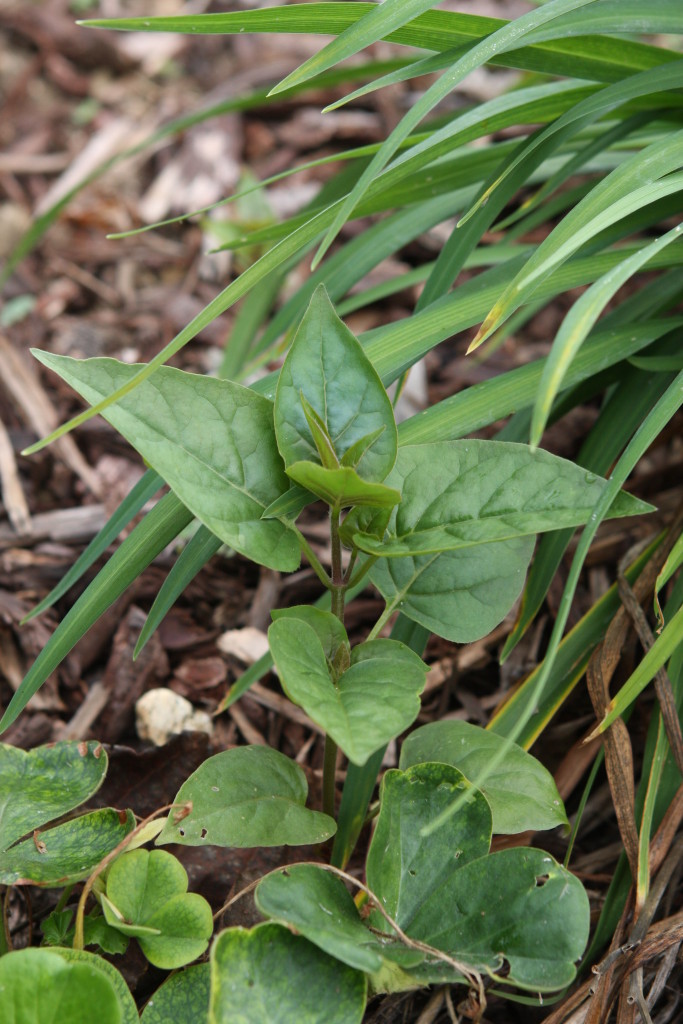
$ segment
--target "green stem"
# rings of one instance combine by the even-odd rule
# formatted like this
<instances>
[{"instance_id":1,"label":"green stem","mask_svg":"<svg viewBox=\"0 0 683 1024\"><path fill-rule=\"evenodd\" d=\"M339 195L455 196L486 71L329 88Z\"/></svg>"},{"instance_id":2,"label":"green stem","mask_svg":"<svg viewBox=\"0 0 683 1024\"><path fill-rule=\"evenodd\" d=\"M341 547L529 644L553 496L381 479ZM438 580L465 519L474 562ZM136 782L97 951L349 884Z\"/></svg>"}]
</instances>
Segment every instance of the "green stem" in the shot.
<instances>
[{"instance_id":1,"label":"green stem","mask_svg":"<svg viewBox=\"0 0 683 1024\"><path fill-rule=\"evenodd\" d=\"M348 581L348 587L355 587L363 578L373 566L377 560L379 556L371 556L367 556L365 560L358 568L355 575L348 574L350 577Z\"/></svg>"},{"instance_id":2,"label":"green stem","mask_svg":"<svg viewBox=\"0 0 683 1024\"><path fill-rule=\"evenodd\" d=\"M367 642L375 639L379 634L384 626L394 613L396 610L396 604L392 603L387 605L367 637Z\"/></svg>"},{"instance_id":3,"label":"green stem","mask_svg":"<svg viewBox=\"0 0 683 1024\"><path fill-rule=\"evenodd\" d=\"M339 532L340 520L340 508L331 507L330 512L331 560L331 584L330 589L332 613L344 624L344 608L347 585L344 581L344 576L342 564L342 546ZM330 736L326 734L324 755L323 774L323 812L334 818L335 811L335 775L338 749L337 745Z\"/></svg>"},{"instance_id":4,"label":"green stem","mask_svg":"<svg viewBox=\"0 0 683 1024\"><path fill-rule=\"evenodd\" d=\"M302 550L316 574L326 588L331 590L332 582L327 573L306 539L299 529L295 525L290 524L291 528L295 531L300 546Z\"/></svg>"},{"instance_id":5,"label":"green stem","mask_svg":"<svg viewBox=\"0 0 683 1024\"><path fill-rule=\"evenodd\" d=\"M338 748L336 744L328 734L325 738L323 775L322 811L334 819L335 815L335 777Z\"/></svg>"}]
</instances>

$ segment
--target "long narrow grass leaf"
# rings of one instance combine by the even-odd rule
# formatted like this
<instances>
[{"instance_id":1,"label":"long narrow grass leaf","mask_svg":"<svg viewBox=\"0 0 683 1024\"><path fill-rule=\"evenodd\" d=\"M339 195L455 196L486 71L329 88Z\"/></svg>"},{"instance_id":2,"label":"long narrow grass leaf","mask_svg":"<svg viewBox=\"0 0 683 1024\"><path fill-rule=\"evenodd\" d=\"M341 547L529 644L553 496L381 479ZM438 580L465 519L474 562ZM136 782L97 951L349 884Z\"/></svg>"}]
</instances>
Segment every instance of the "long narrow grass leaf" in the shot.
<instances>
[{"instance_id":1,"label":"long narrow grass leaf","mask_svg":"<svg viewBox=\"0 0 683 1024\"><path fill-rule=\"evenodd\" d=\"M596 0L552 0L540 10L534 10L501 28L480 42L462 57L435 82L427 90L390 134L375 155L338 211L319 248L312 265L314 270L343 225L351 215L372 180L386 165L397 150L400 144L434 107L450 93L471 71L485 63L491 56L515 48L527 32L567 11L586 6Z\"/></svg>"},{"instance_id":2,"label":"long narrow grass leaf","mask_svg":"<svg viewBox=\"0 0 683 1024\"><path fill-rule=\"evenodd\" d=\"M431 8L434 4L434 0L383 0L383 2L371 8L361 19L342 31L339 35L296 69L271 90L270 96L286 91L294 85L302 84L318 74L388 35L393 31Z\"/></svg>"},{"instance_id":3,"label":"long narrow grass leaf","mask_svg":"<svg viewBox=\"0 0 683 1024\"><path fill-rule=\"evenodd\" d=\"M199 572L217 552L223 544L205 525L199 525L198 529L179 555L156 597L138 638L133 654L135 660L177 599Z\"/></svg>"},{"instance_id":4,"label":"long narrow grass leaf","mask_svg":"<svg viewBox=\"0 0 683 1024\"><path fill-rule=\"evenodd\" d=\"M160 500L125 540L64 618L34 662L13 696L0 721L0 733L8 728L16 719L31 698L88 629L192 519L192 515L172 492Z\"/></svg>"},{"instance_id":5,"label":"long narrow grass leaf","mask_svg":"<svg viewBox=\"0 0 683 1024\"><path fill-rule=\"evenodd\" d=\"M569 365L606 305L622 285L646 264L651 257L671 243L680 238L683 231L683 223L629 257L595 282L574 304L561 325L547 359L533 411L530 442L535 448L540 442L553 401L560 388Z\"/></svg>"},{"instance_id":6,"label":"long narrow grass leaf","mask_svg":"<svg viewBox=\"0 0 683 1024\"><path fill-rule=\"evenodd\" d=\"M163 486L163 481L155 471L149 469L135 485L121 503L105 525L92 540L73 565L62 578L55 588L24 618L23 622L27 622L50 607L74 585L106 550L143 507Z\"/></svg>"}]
</instances>

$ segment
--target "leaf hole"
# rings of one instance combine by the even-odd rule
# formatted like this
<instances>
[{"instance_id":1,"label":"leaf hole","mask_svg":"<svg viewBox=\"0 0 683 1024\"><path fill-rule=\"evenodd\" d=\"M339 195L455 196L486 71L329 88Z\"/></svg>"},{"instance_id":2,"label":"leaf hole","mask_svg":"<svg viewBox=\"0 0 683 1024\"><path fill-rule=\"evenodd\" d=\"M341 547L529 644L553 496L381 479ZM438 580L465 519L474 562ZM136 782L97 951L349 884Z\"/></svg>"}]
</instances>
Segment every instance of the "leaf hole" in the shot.
<instances>
[{"instance_id":1,"label":"leaf hole","mask_svg":"<svg viewBox=\"0 0 683 1024\"><path fill-rule=\"evenodd\" d=\"M200 837L202 839L206 838L207 832L207 830L204 826L201 830Z\"/></svg>"},{"instance_id":2,"label":"leaf hole","mask_svg":"<svg viewBox=\"0 0 683 1024\"><path fill-rule=\"evenodd\" d=\"M535 881L535 887L543 887L549 880L550 877L547 873L542 875L536 876Z\"/></svg>"},{"instance_id":3,"label":"leaf hole","mask_svg":"<svg viewBox=\"0 0 683 1024\"><path fill-rule=\"evenodd\" d=\"M409 874L411 877L415 877L416 875L416 871L412 869L409 869Z\"/></svg>"},{"instance_id":4,"label":"leaf hole","mask_svg":"<svg viewBox=\"0 0 683 1024\"><path fill-rule=\"evenodd\" d=\"M185 835L186 834L184 829L180 828L178 829L179 835L184 837Z\"/></svg>"}]
</instances>

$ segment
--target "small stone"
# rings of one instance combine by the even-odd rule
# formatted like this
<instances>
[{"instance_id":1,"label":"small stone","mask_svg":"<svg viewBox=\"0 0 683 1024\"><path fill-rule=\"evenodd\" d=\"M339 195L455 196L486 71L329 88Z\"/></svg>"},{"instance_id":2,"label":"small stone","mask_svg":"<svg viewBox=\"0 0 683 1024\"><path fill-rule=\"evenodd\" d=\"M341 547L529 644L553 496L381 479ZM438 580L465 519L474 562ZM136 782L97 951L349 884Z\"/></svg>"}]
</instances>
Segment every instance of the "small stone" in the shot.
<instances>
[{"instance_id":1,"label":"small stone","mask_svg":"<svg viewBox=\"0 0 683 1024\"><path fill-rule=\"evenodd\" d=\"M245 627L241 629L230 630L222 634L217 640L217 646L222 653L233 657L249 666L269 651L267 635L255 627Z\"/></svg>"},{"instance_id":2,"label":"small stone","mask_svg":"<svg viewBox=\"0 0 683 1024\"><path fill-rule=\"evenodd\" d=\"M214 727L211 718L206 712L196 710L188 700L168 688L157 688L147 691L136 703L136 729L140 739L150 741L157 746L162 746L174 735L184 732L200 731L211 735Z\"/></svg>"}]
</instances>

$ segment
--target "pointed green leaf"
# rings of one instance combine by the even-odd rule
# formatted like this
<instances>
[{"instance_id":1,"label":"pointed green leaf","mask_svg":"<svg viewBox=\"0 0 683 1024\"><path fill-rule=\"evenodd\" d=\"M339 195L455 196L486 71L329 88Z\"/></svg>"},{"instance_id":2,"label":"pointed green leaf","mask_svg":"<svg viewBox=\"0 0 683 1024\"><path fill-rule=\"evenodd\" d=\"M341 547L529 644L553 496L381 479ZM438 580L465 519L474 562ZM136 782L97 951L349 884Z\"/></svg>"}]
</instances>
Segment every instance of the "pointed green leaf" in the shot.
<instances>
[{"instance_id":1,"label":"pointed green leaf","mask_svg":"<svg viewBox=\"0 0 683 1024\"><path fill-rule=\"evenodd\" d=\"M567 823L567 817L553 778L541 762L513 743L506 751L505 759L483 784L482 791L490 806L493 818L493 833L514 834L529 830L550 829ZM504 738L482 728L463 721L450 720L430 723L413 731L402 744L399 768L403 769L425 762L437 762L451 765L457 768L474 784L495 753L505 744Z\"/></svg>"},{"instance_id":2,"label":"pointed green leaf","mask_svg":"<svg viewBox=\"0 0 683 1024\"><path fill-rule=\"evenodd\" d=\"M427 893L444 889L451 878L469 862L488 854L492 833L491 810L484 796L454 767L442 764L421 764L404 771L390 770L385 773L380 790L380 812L368 854L366 869L368 886L379 899L390 916L403 930L412 936L412 923ZM460 814L454 816L427 841L420 835L423 825L436 817L458 797L467 797ZM371 921L381 931L389 931L389 926L376 912ZM442 909L444 915L450 915L451 907L444 902Z\"/></svg>"},{"instance_id":3,"label":"pointed green leaf","mask_svg":"<svg viewBox=\"0 0 683 1024\"><path fill-rule=\"evenodd\" d=\"M140 1018L141 1024L202 1024L207 1020L210 994L210 967L208 963L201 963L172 974L155 992L146 1005Z\"/></svg>"},{"instance_id":4,"label":"pointed green leaf","mask_svg":"<svg viewBox=\"0 0 683 1024\"><path fill-rule=\"evenodd\" d=\"M121 812L108 807L78 817L54 828L38 833L0 854L0 884L30 884L46 887L61 887L87 878L97 864L129 834L136 825L132 811Z\"/></svg>"},{"instance_id":5,"label":"pointed green leaf","mask_svg":"<svg viewBox=\"0 0 683 1024\"><path fill-rule=\"evenodd\" d=\"M374 640L354 648L351 653L351 666L335 683L330 676L324 650L316 633L307 623L296 619L279 619L270 627L268 635L272 654L288 696L328 732L353 763L363 764L374 751L407 728L416 717L420 706L419 695L424 685L426 666L410 649L393 640Z\"/></svg>"},{"instance_id":6,"label":"pointed green leaf","mask_svg":"<svg viewBox=\"0 0 683 1024\"><path fill-rule=\"evenodd\" d=\"M296 485L292 485L287 491L269 505L262 514L262 518L282 518L295 522L301 511L316 500L316 496Z\"/></svg>"},{"instance_id":7,"label":"pointed green leaf","mask_svg":"<svg viewBox=\"0 0 683 1024\"><path fill-rule=\"evenodd\" d=\"M308 788L303 770L292 760L270 748L252 745L221 752L207 759L185 782L176 796L176 804L191 802L193 810L178 822L171 816L157 841L159 845L174 843L185 845L213 845L243 847L316 844L322 842L334 834L335 824L329 816L305 808Z\"/></svg>"},{"instance_id":8,"label":"pointed green leaf","mask_svg":"<svg viewBox=\"0 0 683 1024\"><path fill-rule=\"evenodd\" d=\"M397 436L392 406L378 375L356 339L335 313L323 286L319 286L312 298L279 375L275 404L275 427L278 446L287 467L302 461L319 461L317 449L301 403L301 393L324 424L340 461L348 450L371 433L384 428L363 454L356 467L360 476L371 482L381 482L393 466L396 455Z\"/></svg>"},{"instance_id":9,"label":"pointed green leaf","mask_svg":"<svg viewBox=\"0 0 683 1024\"><path fill-rule=\"evenodd\" d=\"M117 995L122 1013L121 1024L138 1024L139 1019L135 1002L123 977L113 964L100 955L84 950L80 950L69 947L60 947L52 950L68 963L77 964L84 964L96 971L103 973L110 981Z\"/></svg>"},{"instance_id":10,"label":"pointed green leaf","mask_svg":"<svg viewBox=\"0 0 683 1024\"><path fill-rule=\"evenodd\" d=\"M64 742L38 747L28 752L6 744L0 744L0 851L7 850L16 840L83 803L98 790L106 774L108 763L108 757L102 746L94 740L86 743Z\"/></svg>"},{"instance_id":11,"label":"pointed green leaf","mask_svg":"<svg viewBox=\"0 0 683 1024\"><path fill-rule=\"evenodd\" d=\"M296 936L278 924L265 923L252 929L230 928L219 935L211 950L211 992L209 1024L307 1024L360 1024L365 1010L366 982L363 974L329 956L301 936Z\"/></svg>"},{"instance_id":12,"label":"pointed green leaf","mask_svg":"<svg viewBox=\"0 0 683 1024\"><path fill-rule=\"evenodd\" d=\"M128 536L67 614L36 659L11 700L0 722L0 732L9 727L51 673L92 625L113 603L153 560L191 521L192 515L174 494L170 493L164 496Z\"/></svg>"},{"instance_id":13,"label":"pointed green leaf","mask_svg":"<svg viewBox=\"0 0 683 1024\"><path fill-rule=\"evenodd\" d=\"M108 923L126 934L135 934L146 957L155 966L170 970L184 965L200 956L207 947L213 930L213 920L210 906L204 898L195 893L187 893L188 880L186 871L177 859L165 851L138 849L124 854L115 860L108 872L106 882L106 899L103 906ZM109 904L113 904L118 913L112 913Z\"/></svg>"},{"instance_id":14,"label":"pointed green leaf","mask_svg":"<svg viewBox=\"0 0 683 1024\"><path fill-rule=\"evenodd\" d=\"M345 467L336 469L326 468L310 461L299 461L288 467L286 474L299 485L321 498L331 506L339 509L361 504L373 508L393 508L402 498L398 490L376 483L366 482L353 468Z\"/></svg>"},{"instance_id":15,"label":"pointed green leaf","mask_svg":"<svg viewBox=\"0 0 683 1024\"><path fill-rule=\"evenodd\" d=\"M325 423L300 391L300 400L308 426L314 441L322 466L329 470L339 469L340 464L336 454Z\"/></svg>"},{"instance_id":16,"label":"pointed green leaf","mask_svg":"<svg viewBox=\"0 0 683 1024\"><path fill-rule=\"evenodd\" d=\"M465 440L400 447L396 466L388 481L401 488L402 499L389 526L389 537L381 542L358 534L353 538L357 546L369 553L389 557L414 556L461 548L586 523L607 482L572 463L546 452L507 442ZM651 505L621 493L610 509L610 516L630 515L653 510Z\"/></svg>"},{"instance_id":17,"label":"pointed green leaf","mask_svg":"<svg viewBox=\"0 0 683 1024\"><path fill-rule=\"evenodd\" d=\"M444 638L460 643L469 643L487 634L500 623L519 597L534 548L534 537L519 537L514 539L432 555L403 558L379 559L370 571L369 577L388 605L401 610L404 615Z\"/></svg>"},{"instance_id":18,"label":"pointed green leaf","mask_svg":"<svg viewBox=\"0 0 683 1024\"><path fill-rule=\"evenodd\" d=\"M279 521L261 521L261 514L269 504L287 490L288 484L275 443L271 403L251 390L234 383L164 367L107 410L105 416L158 472L193 514L222 541L253 560L274 569L290 571L298 567L300 554L296 535ZM75 360L46 353L35 353L38 359L61 376L92 404L131 382L140 368L108 359Z\"/></svg>"},{"instance_id":19,"label":"pointed green leaf","mask_svg":"<svg viewBox=\"0 0 683 1024\"><path fill-rule=\"evenodd\" d=\"M113 984L103 971L96 969L89 963L69 963L53 950L28 948L8 953L0 959L0 991L2 995L3 1024L61 1024L67 1020L70 1024L91 1024L95 1007L98 1024L123 1024L125 1018Z\"/></svg>"}]
</instances>

